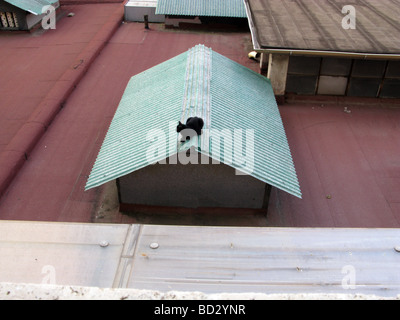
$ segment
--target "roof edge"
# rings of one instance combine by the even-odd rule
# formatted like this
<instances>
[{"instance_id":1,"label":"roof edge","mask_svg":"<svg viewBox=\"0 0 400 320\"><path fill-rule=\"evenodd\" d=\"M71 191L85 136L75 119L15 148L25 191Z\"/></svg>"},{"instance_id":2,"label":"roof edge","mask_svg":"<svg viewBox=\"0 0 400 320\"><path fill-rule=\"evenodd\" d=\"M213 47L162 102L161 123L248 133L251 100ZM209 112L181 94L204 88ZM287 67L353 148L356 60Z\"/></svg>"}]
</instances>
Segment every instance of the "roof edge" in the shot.
<instances>
[{"instance_id":1,"label":"roof edge","mask_svg":"<svg viewBox=\"0 0 400 320\"><path fill-rule=\"evenodd\" d=\"M298 55L318 56L333 57L342 57L364 59L389 60L400 60L400 54L391 54L373 53L353 52L335 51L315 50L301 49L273 48L269 48L259 47L258 42L257 41L257 46L254 46L254 50L261 53L279 54Z\"/></svg>"},{"instance_id":2,"label":"roof edge","mask_svg":"<svg viewBox=\"0 0 400 320\"><path fill-rule=\"evenodd\" d=\"M43 9L45 7L50 5L59 4L55 7L58 8L60 5L59 0L40 0L39 2L43 2L40 10L34 10L39 8L29 3L21 4L19 4L17 0L6 0L4 1L8 3L23 10L35 15L40 15L44 14Z\"/></svg>"},{"instance_id":3,"label":"roof edge","mask_svg":"<svg viewBox=\"0 0 400 320\"><path fill-rule=\"evenodd\" d=\"M245 8L248 20L249 26L250 31L252 39L253 47L255 51L261 50L261 47L258 41L258 33L256 29L251 11L250 5L248 0L244 0Z\"/></svg>"},{"instance_id":4,"label":"roof edge","mask_svg":"<svg viewBox=\"0 0 400 320\"><path fill-rule=\"evenodd\" d=\"M302 200L302 195L301 191L297 192L290 191L290 190L278 185L277 184L253 174L253 172L239 166L235 166L234 162L230 163L225 161L219 157L203 150L199 146L202 144L199 142L194 142L191 140L181 144L181 145L177 151L167 155L162 155L152 160L152 162L138 168L132 171L128 172L121 172L119 175L110 177L108 181L90 185L85 186L85 191L98 187L108 182L118 179L135 172L143 169L151 165L159 164L172 165L179 163L179 154L185 153L191 149L204 156L206 156L213 161L215 161L214 163L209 161L207 163L203 163L202 161L195 163L190 162L186 164L180 163L183 165L187 165L191 164L196 165L218 165L222 164L229 167L235 169L237 175L247 175L257 180L270 185L278 189L288 193ZM169 164L167 162L168 159L173 159L174 162ZM198 156L195 157L198 159Z\"/></svg>"},{"instance_id":5,"label":"roof edge","mask_svg":"<svg viewBox=\"0 0 400 320\"><path fill-rule=\"evenodd\" d=\"M88 179L85 190L89 190L142 169L155 163L170 164L178 163L178 158L171 163L168 159L193 147L199 153L213 159L212 163L221 163L231 167L236 170L238 175L245 174L297 197L302 198L301 190L286 137L285 132L269 79L250 69L202 45L198 45L186 52L185 60L179 60L179 73L173 77L179 77L179 81L173 82L173 88L182 86L183 91L181 96L180 91L172 96L174 100L168 101L168 107L165 114L165 119L170 121L168 125L165 121L158 122L159 128L168 132L168 147L157 152L143 153L147 150L144 145L139 145L138 154L133 157L135 141L130 139L122 144L123 149L129 146L130 157L125 157L117 162L113 155L110 160L105 154L116 147L117 151L123 140L120 136L121 130L114 130L115 136L106 146L104 142ZM250 138L254 139L254 123L243 126L242 121L247 119L248 110L243 107L249 99L253 99L261 89L265 94L262 101L256 99L258 105L264 105L263 109L253 106L254 112L269 113L265 110L270 110L272 118L267 121L275 128L277 133L262 132L271 137L271 142L264 146L259 145L265 154L277 152L277 154L266 157L255 156L254 151L254 140L250 140L253 146L244 153L237 152L225 154L225 147L217 149L210 148L213 144L207 137L209 130L217 129L222 138L228 137L224 126L226 113L232 112L221 103L228 93L231 101L240 101L234 105L240 117L234 124L230 124L231 129L240 128L239 130L247 128L252 131ZM171 133L176 134L176 125L178 117L185 120L189 117L198 116L204 117L209 108L203 106L209 103L208 98L197 100L199 94L209 93L213 95L213 101L216 105L213 115L216 122L222 125L204 127L203 134L197 140L193 139L177 146L178 136L173 136L174 141L171 140ZM132 97L127 95L131 87L132 80L140 75L145 76L147 71L152 78L160 69L154 69L166 63L164 62L137 75L133 76L130 80L111 124L121 125L125 123L122 116L132 116L128 112ZM246 80L245 92L237 95L238 88L234 87L227 91L218 90L231 78L239 75L244 76ZM191 93L190 87L201 88L190 95L196 99L188 101L185 95L188 85ZM190 108L196 111L198 106L206 113L186 112L186 108ZM213 76L213 89L209 92L209 75ZM182 164L197 163L189 159L179 160ZM190 55L192 51L201 55L193 60ZM199 78L201 82L189 83L192 77ZM110 137L111 125L104 141ZM286 169L281 166L283 160L287 165ZM212 53L212 57L207 57L206 52ZM211 66L216 72L210 72L210 60ZM232 70L227 74L223 70ZM183 54L167 61L172 61ZM193 65L198 66L192 71ZM155 149L159 144L153 144ZM147 105L146 99L143 104ZM262 124L257 120L258 125ZM182 104L181 108L177 107Z\"/></svg>"}]
</instances>

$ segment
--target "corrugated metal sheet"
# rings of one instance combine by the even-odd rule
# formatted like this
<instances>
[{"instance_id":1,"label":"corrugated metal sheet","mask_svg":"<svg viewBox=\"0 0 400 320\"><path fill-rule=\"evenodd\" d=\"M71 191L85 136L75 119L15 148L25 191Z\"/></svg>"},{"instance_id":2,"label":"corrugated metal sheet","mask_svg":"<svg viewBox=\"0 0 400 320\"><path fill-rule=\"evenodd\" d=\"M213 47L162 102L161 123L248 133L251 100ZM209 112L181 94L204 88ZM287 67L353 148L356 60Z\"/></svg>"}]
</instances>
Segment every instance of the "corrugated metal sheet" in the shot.
<instances>
[{"instance_id":1,"label":"corrugated metal sheet","mask_svg":"<svg viewBox=\"0 0 400 320\"><path fill-rule=\"evenodd\" d=\"M199 45L189 50L188 55L186 71L186 80L181 119L183 123L190 117L201 117L204 121L204 133L211 129L211 100L210 87L212 63L212 50L202 45ZM195 146L201 146L200 150L208 151L209 147L203 143L208 139L203 139L209 135L205 134L202 138L195 142ZM184 151L188 149L193 145L193 141L191 139L189 142L178 145L178 151Z\"/></svg>"},{"instance_id":2,"label":"corrugated metal sheet","mask_svg":"<svg viewBox=\"0 0 400 320\"><path fill-rule=\"evenodd\" d=\"M177 153L195 146L199 152L289 193L301 198L301 192L285 131L269 80L249 69L203 46L199 45L183 54L132 78L127 87L87 184L87 190L150 165L148 154L155 154L152 158L152 162L161 161ZM176 125L178 120L184 121L190 116L199 116L205 120L204 134L197 140L193 139L183 144L177 143ZM149 129L160 131L159 137L148 137ZM218 134L220 141L214 139ZM226 141L233 141L230 146Z\"/></svg>"},{"instance_id":3,"label":"corrugated metal sheet","mask_svg":"<svg viewBox=\"0 0 400 320\"><path fill-rule=\"evenodd\" d=\"M157 5L156 14L171 15L201 16L230 17L247 18L246 12L243 0L173 0L159 0Z\"/></svg>"},{"instance_id":4,"label":"corrugated metal sheet","mask_svg":"<svg viewBox=\"0 0 400 320\"><path fill-rule=\"evenodd\" d=\"M36 15L40 15L44 12L42 12L43 7L48 5L52 5L59 2L59 0L4 0L7 2L19 8L34 14Z\"/></svg>"},{"instance_id":5,"label":"corrugated metal sheet","mask_svg":"<svg viewBox=\"0 0 400 320\"><path fill-rule=\"evenodd\" d=\"M231 129L254 130L254 149L246 152L254 151L254 164L251 175L260 180L296 196L301 197L301 192L285 131L280 114L269 79L235 62L224 57L213 51L213 81L211 89L212 101L212 114L213 128L220 130L225 130L227 123ZM243 158L234 156L232 166L240 169L244 166L240 162ZM246 143L243 136L243 145Z\"/></svg>"},{"instance_id":6,"label":"corrugated metal sheet","mask_svg":"<svg viewBox=\"0 0 400 320\"><path fill-rule=\"evenodd\" d=\"M165 140L150 141L146 137L147 132L153 128L165 133L176 130L177 123L181 116L181 109L186 70L187 52L172 59L133 77L127 87L117 110L86 186L87 189L99 186L107 182L140 169L149 165L147 154L149 148L155 149L165 147ZM162 160L176 152L176 148L168 148L168 153L157 157L156 161ZM175 127L169 128L169 122L174 123Z\"/></svg>"}]
</instances>

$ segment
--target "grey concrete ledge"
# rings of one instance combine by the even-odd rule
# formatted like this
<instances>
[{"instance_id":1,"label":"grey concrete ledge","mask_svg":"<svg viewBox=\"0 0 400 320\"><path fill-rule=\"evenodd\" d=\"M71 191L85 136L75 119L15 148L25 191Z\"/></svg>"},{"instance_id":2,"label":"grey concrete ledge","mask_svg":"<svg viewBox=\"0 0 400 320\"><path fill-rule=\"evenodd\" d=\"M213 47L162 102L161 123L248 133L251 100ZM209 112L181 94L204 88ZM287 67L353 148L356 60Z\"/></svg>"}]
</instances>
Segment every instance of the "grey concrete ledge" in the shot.
<instances>
[{"instance_id":1,"label":"grey concrete ledge","mask_svg":"<svg viewBox=\"0 0 400 320\"><path fill-rule=\"evenodd\" d=\"M88 287L28 284L0 283L0 300L400 300L400 295L392 298L382 297L374 295L352 294L275 294L249 293L229 293L207 294L199 292L179 292L177 291L165 292L147 290L127 289L119 289Z\"/></svg>"}]
</instances>

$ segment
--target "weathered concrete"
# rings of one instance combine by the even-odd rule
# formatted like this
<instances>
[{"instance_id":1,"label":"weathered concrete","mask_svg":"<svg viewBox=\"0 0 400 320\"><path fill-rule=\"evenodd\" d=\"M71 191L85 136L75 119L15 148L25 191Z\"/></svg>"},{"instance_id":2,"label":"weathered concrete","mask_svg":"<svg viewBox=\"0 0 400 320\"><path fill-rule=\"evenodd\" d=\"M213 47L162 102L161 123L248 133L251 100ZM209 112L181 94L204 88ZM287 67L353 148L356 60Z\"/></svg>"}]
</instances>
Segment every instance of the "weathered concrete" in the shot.
<instances>
[{"instance_id":1,"label":"weathered concrete","mask_svg":"<svg viewBox=\"0 0 400 320\"><path fill-rule=\"evenodd\" d=\"M182 292L176 291L164 292L148 290L126 289L118 289L89 287L67 286L41 285L27 284L0 283L0 300L213 300L217 301L222 300L400 300L400 295L396 297L392 298L381 297L373 295L351 294L273 294L251 293L230 293L206 294L199 292Z\"/></svg>"},{"instance_id":2,"label":"weathered concrete","mask_svg":"<svg viewBox=\"0 0 400 320\"><path fill-rule=\"evenodd\" d=\"M272 87L276 96L284 96L286 89L286 84L289 62L289 55L270 54L269 58L268 73L267 77L271 80Z\"/></svg>"},{"instance_id":3,"label":"weathered concrete","mask_svg":"<svg viewBox=\"0 0 400 320\"><path fill-rule=\"evenodd\" d=\"M268 70L269 58L269 54L265 53L261 53L260 58L260 68L261 72L266 71Z\"/></svg>"},{"instance_id":4,"label":"weathered concrete","mask_svg":"<svg viewBox=\"0 0 400 320\"><path fill-rule=\"evenodd\" d=\"M121 196L121 202L125 204L133 204L157 206L166 206L192 208L206 207L243 208L261 209L263 207L266 184L248 175L235 175L235 169L222 163L212 164L212 159L205 157L206 162L202 162L201 157L196 154L191 156L199 164L182 164L178 160L178 164L155 164L132 173L119 179L119 192ZM178 159L184 156L186 152L178 154Z\"/></svg>"}]
</instances>

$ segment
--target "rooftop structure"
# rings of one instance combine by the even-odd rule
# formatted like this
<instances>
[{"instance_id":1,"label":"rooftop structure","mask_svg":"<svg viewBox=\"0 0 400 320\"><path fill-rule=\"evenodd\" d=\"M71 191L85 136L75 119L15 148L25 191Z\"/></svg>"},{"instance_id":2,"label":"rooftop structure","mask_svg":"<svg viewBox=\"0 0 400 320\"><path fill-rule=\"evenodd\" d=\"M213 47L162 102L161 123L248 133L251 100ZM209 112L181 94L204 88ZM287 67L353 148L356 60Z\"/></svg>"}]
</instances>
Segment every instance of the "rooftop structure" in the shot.
<instances>
[{"instance_id":1,"label":"rooftop structure","mask_svg":"<svg viewBox=\"0 0 400 320\"><path fill-rule=\"evenodd\" d=\"M400 76L399 61L391 61L400 59L400 45L398 17L400 13L400 3L396 1L387 1L357 0L349 4L345 1L303 1L245 0L254 49L261 53L260 67L271 80L275 93L281 101L286 93L292 93L310 95L332 95L366 97L400 98Z\"/></svg>"},{"instance_id":2,"label":"rooftop structure","mask_svg":"<svg viewBox=\"0 0 400 320\"><path fill-rule=\"evenodd\" d=\"M321 0L303 1L245 0L247 8L253 36L253 43L256 50L264 50L272 52L277 52L342 56L357 56L365 58L370 55L382 58L400 58L400 26L398 20L400 12L400 3L396 1L382 0L383 1L363 0L352 1L351 5L355 10L355 23L354 28L343 27L342 23L344 19L344 24L348 23L346 16L350 19L349 14L353 14L344 6L349 5L348 1L335 1Z\"/></svg>"},{"instance_id":3,"label":"rooftop structure","mask_svg":"<svg viewBox=\"0 0 400 320\"><path fill-rule=\"evenodd\" d=\"M196 16L230 17L239 18L247 18L246 12L243 0L223 0L225 1L217 0L158 0L156 14L171 15Z\"/></svg>"},{"instance_id":4,"label":"rooftop structure","mask_svg":"<svg viewBox=\"0 0 400 320\"><path fill-rule=\"evenodd\" d=\"M59 2L59 0L3 0L17 7L26 11L34 14L35 15L39 15L43 14L43 9L44 7L49 5L53 5Z\"/></svg>"},{"instance_id":5,"label":"rooftop structure","mask_svg":"<svg viewBox=\"0 0 400 320\"><path fill-rule=\"evenodd\" d=\"M146 16L147 22L165 22L165 15L156 15L157 0L130 0L124 5L125 17L125 21L140 22L144 22Z\"/></svg>"},{"instance_id":6,"label":"rooftop structure","mask_svg":"<svg viewBox=\"0 0 400 320\"><path fill-rule=\"evenodd\" d=\"M85 188L90 189L144 168L153 163L159 162L185 151L193 147L200 153L298 197L302 197L300 188L280 114L268 79L204 46L199 45L180 55L132 78L126 89ZM184 122L190 117L195 116L204 119L203 135L181 144L175 131L178 120ZM152 129L169 137L169 141L160 137L148 138ZM235 131L246 136L240 136L240 147L232 136ZM148 153L156 153L150 162ZM214 139L217 134L222 138L218 142ZM220 148L220 141L224 141L224 149ZM247 150L243 156L243 149Z\"/></svg>"},{"instance_id":7,"label":"rooftop structure","mask_svg":"<svg viewBox=\"0 0 400 320\"><path fill-rule=\"evenodd\" d=\"M59 7L59 0L0 0L0 30L14 31L19 30L30 30L40 23L42 19L48 11L48 6L52 5L55 9Z\"/></svg>"}]
</instances>

